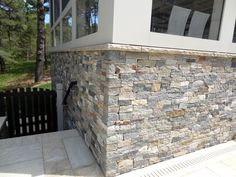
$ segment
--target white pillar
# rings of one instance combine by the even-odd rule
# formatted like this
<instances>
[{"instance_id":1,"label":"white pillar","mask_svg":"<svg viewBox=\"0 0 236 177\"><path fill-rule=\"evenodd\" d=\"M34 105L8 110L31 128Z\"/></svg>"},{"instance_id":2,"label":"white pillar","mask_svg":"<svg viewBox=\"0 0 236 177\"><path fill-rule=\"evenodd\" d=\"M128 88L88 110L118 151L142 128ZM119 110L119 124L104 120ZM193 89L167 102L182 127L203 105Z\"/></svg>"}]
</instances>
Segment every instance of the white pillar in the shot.
<instances>
[{"instance_id":1,"label":"white pillar","mask_svg":"<svg viewBox=\"0 0 236 177\"><path fill-rule=\"evenodd\" d=\"M63 103L62 105L63 99L63 85L60 83L59 82L56 86L57 98L57 121L58 131L64 130L63 129L64 122L63 117Z\"/></svg>"},{"instance_id":2,"label":"white pillar","mask_svg":"<svg viewBox=\"0 0 236 177\"><path fill-rule=\"evenodd\" d=\"M224 1L222 0L214 0L213 10L212 15L210 29L209 35L209 39L217 40L218 38L219 33L220 29L222 13L224 4Z\"/></svg>"}]
</instances>

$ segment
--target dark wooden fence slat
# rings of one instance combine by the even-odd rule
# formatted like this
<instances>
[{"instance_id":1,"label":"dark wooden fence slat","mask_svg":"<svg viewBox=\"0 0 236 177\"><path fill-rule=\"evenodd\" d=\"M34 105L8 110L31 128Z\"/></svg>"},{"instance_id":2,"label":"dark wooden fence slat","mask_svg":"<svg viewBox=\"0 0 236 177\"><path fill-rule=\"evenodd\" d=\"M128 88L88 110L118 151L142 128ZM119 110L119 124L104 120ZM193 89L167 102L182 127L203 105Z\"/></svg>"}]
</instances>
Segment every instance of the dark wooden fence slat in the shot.
<instances>
[{"instance_id":1,"label":"dark wooden fence slat","mask_svg":"<svg viewBox=\"0 0 236 177\"><path fill-rule=\"evenodd\" d=\"M23 136L27 135L27 131L26 118L27 117L26 114L26 98L25 93L26 93L24 88L21 88L20 91L20 102L21 116L20 116L22 121L22 125L21 125L23 133L22 131L22 134Z\"/></svg>"},{"instance_id":2,"label":"dark wooden fence slat","mask_svg":"<svg viewBox=\"0 0 236 177\"><path fill-rule=\"evenodd\" d=\"M57 131L57 119L56 96L56 91L51 91L40 89L34 88L32 91L30 87L26 89L22 88L20 89L16 89L12 91L0 92L0 97L3 101L2 102L6 107L6 114L8 123L9 133L9 137L23 136L28 135Z\"/></svg>"},{"instance_id":3,"label":"dark wooden fence slat","mask_svg":"<svg viewBox=\"0 0 236 177\"><path fill-rule=\"evenodd\" d=\"M45 118L45 114L46 116L45 111L45 97L44 90L42 89L40 89L39 94L39 98L40 112L41 122L40 120L41 124L41 132L44 132L42 133L46 132L45 127L45 121L46 123Z\"/></svg>"},{"instance_id":4,"label":"dark wooden fence slat","mask_svg":"<svg viewBox=\"0 0 236 177\"><path fill-rule=\"evenodd\" d=\"M33 117L33 105L32 107L33 102L32 97L33 97L32 93L31 92L31 88L27 88L26 91L28 93L27 98L27 112L28 120L29 128L28 126L29 131L28 133L29 135L33 134L33 119L32 121ZM30 92L31 94L29 94Z\"/></svg>"},{"instance_id":5,"label":"dark wooden fence slat","mask_svg":"<svg viewBox=\"0 0 236 177\"><path fill-rule=\"evenodd\" d=\"M4 98L3 93L0 92L0 116L4 116L6 115L5 111L6 112L5 102Z\"/></svg>"},{"instance_id":6,"label":"dark wooden fence slat","mask_svg":"<svg viewBox=\"0 0 236 177\"><path fill-rule=\"evenodd\" d=\"M46 99L46 108L47 122L47 132L48 132L52 129L51 125L52 127L51 118L51 110L52 112L51 107L51 92L49 91L45 91Z\"/></svg>"},{"instance_id":7,"label":"dark wooden fence slat","mask_svg":"<svg viewBox=\"0 0 236 177\"><path fill-rule=\"evenodd\" d=\"M57 129L57 115L56 100L56 92L54 91L50 92L52 93L52 97L51 95L52 101L52 115L51 120L52 118L52 123L53 127L52 125L52 131L56 131Z\"/></svg>"},{"instance_id":8,"label":"dark wooden fence slat","mask_svg":"<svg viewBox=\"0 0 236 177\"><path fill-rule=\"evenodd\" d=\"M14 95L12 101L13 101L12 105L13 103L13 108L14 112L13 110L14 117L16 136L20 136L21 134L20 130L20 126L19 119L20 119L19 112L19 95L14 94L19 92L17 91L19 90L15 89L13 91Z\"/></svg>"},{"instance_id":9,"label":"dark wooden fence slat","mask_svg":"<svg viewBox=\"0 0 236 177\"><path fill-rule=\"evenodd\" d=\"M9 96L7 98L6 96L7 111L7 117L8 125L9 137L14 137L15 135L15 125L13 116L12 112L13 114L12 106L13 108L12 103L12 98L13 97ZM8 94L12 93L9 91L4 92L7 94Z\"/></svg>"},{"instance_id":10,"label":"dark wooden fence slat","mask_svg":"<svg viewBox=\"0 0 236 177\"><path fill-rule=\"evenodd\" d=\"M38 100L39 102L38 95L38 90L37 88L33 88L33 96L34 94L33 98L34 102L33 100L34 104L34 117L35 123L34 121L35 132L36 134L40 133L39 130L39 108L38 110L39 106L39 104Z\"/></svg>"}]
</instances>

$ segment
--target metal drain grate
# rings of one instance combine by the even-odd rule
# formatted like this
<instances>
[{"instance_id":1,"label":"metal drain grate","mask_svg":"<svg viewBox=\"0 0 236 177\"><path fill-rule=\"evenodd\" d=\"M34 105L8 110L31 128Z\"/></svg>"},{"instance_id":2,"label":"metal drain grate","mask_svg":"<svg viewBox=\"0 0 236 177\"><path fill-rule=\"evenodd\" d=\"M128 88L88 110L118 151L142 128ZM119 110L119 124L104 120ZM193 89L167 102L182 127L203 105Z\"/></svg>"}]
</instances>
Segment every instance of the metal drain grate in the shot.
<instances>
[{"instance_id":1,"label":"metal drain grate","mask_svg":"<svg viewBox=\"0 0 236 177\"><path fill-rule=\"evenodd\" d=\"M222 145L220 145L202 150L198 152L193 152L195 153L185 155L185 159L184 156L180 157L161 163L150 166L136 171L121 175L118 177L163 177L169 175L170 175L176 172L198 164L212 159L218 156L224 155L225 153L229 153L236 150L236 142L229 142Z\"/></svg>"}]
</instances>

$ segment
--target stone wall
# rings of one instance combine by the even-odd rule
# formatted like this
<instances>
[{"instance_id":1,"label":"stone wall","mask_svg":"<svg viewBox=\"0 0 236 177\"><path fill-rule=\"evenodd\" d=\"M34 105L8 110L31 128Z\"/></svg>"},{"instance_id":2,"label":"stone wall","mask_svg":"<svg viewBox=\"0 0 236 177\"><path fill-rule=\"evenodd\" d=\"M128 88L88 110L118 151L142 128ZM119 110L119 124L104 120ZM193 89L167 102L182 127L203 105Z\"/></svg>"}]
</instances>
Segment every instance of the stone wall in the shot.
<instances>
[{"instance_id":1,"label":"stone wall","mask_svg":"<svg viewBox=\"0 0 236 177\"><path fill-rule=\"evenodd\" d=\"M52 78L53 88L55 89L57 83L63 83L64 95L71 81L78 81L77 86L75 86L69 96L67 101L68 105L64 109L64 117L66 118L65 123L70 123L73 127L77 128L85 140L87 144L93 153L96 159L101 166L104 172L105 171L106 149L105 143L107 135L106 129L107 119L107 105L105 101L105 98L107 94L106 87L107 89L106 72L107 66L106 62L102 60L101 53L94 52L83 54L85 53L77 52L70 53L64 52L66 53L52 53Z\"/></svg>"},{"instance_id":2,"label":"stone wall","mask_svg":"<svg viewBox=\"0 0 236 177\"><path fill-rule=\"evenodd\" d=\"M79 130L84 136L87 142L106 175L110 177L153 164L207 147L231 140L236 133L236 59L228 58L166 54L142 52L96 51L87 52L53 53L52 62L53 84L63 82L65 89L71 79L76 80L80 83L73 92L67 111Z\"/></svg>"}]
</instances>

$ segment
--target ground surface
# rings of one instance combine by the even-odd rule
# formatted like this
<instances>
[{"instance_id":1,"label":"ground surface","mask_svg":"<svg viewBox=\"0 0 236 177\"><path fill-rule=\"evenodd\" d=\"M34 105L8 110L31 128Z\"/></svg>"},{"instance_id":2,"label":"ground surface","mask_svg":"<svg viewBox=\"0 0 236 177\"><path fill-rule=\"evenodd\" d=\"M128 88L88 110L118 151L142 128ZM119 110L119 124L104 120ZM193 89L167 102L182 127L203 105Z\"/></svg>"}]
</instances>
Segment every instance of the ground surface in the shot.
<instances>
[{"instance_id":1,"label":"ground surface","mask_svg":"<svg viewBox=\"0 0 236 177\"><path fill-rule=\"evenodd\" d=\"M0 74L0 91L16 88L23 87L36 87L49 89L51 88L51 84L50 80L51 80L50 74L50 70L49 69L45 71L44 78L42 82L35 84L34 81L34 73L35 61L20 61L16 63L11 63L7 64L7 68L5 73L4 74Z\"/></svg>"},{"instance_id":2,"label":"ground surface","mask_svg":"<svg viewBox=\"0 0 236 177\"><path fill-rule=\"evenodd\" d=\"M0 177L103 177L103 176L99 167L95 161L91 153L86 146L83 140L79 135L76 130L70 130L45 134L0 140ZM119 177L236 177L236 141L230 141L230 142L222 144L202 150L151 166L122 175Z\"/></svg>"},{"instance_id":3,"label":"ground surface","mask_svg":"<svg viewBox=\"0 0 236 177\"><path fill-rule=\"evenodd\" d=\"M86 146L82 138L78 134L76 130L67 130L69 131L64 131L24 137L0 140L0 177L68 177L103 177L101 172L91 153Z\"/></svg>"}]
</instances>

